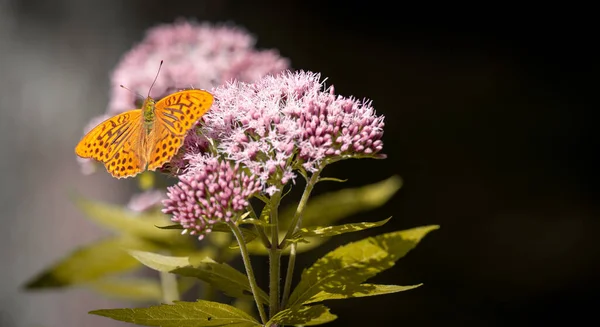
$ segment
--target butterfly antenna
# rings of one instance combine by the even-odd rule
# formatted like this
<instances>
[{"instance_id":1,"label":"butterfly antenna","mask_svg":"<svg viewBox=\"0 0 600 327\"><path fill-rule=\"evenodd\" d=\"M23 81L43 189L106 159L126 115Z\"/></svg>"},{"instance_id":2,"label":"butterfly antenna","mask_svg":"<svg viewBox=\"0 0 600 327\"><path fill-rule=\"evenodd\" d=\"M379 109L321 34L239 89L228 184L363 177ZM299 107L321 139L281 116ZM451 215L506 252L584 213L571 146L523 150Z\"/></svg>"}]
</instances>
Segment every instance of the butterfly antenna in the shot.
<instances>
[{"instance_id":1,"label":"butterfly antenna","mask_svg":"<svg viewBox=\"0 0 600 327\"><path fill-rule=\"evenodd\" d=\"M118 85L122 88L127 90L131 92L140 98L143 99L144 97L140 94L128 88L121 84L122 85Z\"/></svg>"},{"instance_id":2,"label":"butterfly antenna","mask_svg":"<svg viewBox=\"0 0 600 327\"><path fill-rule=\"evenodd\" d=\"M153 82L150 87L149 91L148 92L148 98L150 95L150 93L159 75L163 62L163 60L161 60L160 63L157 73Z\"/></svg>"}]
</instances>

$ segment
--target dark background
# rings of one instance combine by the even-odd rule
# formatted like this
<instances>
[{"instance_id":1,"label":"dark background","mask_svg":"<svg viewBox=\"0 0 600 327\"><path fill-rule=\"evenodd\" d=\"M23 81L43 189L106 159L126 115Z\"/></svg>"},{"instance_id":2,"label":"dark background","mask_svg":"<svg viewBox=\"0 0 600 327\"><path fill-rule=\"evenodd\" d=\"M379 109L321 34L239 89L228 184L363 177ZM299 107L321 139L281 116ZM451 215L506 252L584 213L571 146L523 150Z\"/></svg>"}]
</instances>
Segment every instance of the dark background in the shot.
<instances>
[{"instance_id":1,"label":"dark background","mask_svg":"<svg viewBox=\"0 0 600 327\"><path fill-rule=\"evenodd\" d=\"M347 221L379 220L391 215L395 216L386 226L357 235L336 238L317 250L301 255L297 267L305 267L334 246L372 234L436 223L442 228L428 235L418 247L393 268L377 276L371 282L408 285L423 282L424 286L412 291L378 297L327 302L339 317L331 326L399 324L407 326L505 326L510 324L543 325L550 323L576 323L594 317L597 301L600 250L594 238L598 229L597 123L593 110L597 109L597 61L595 25L584 8L545 8L447 7L410 8L400 4L359 1L168 1L109 1L104 5L70 1L28 1L5 2L16 27L11 33L23 33L23 29L44 30L60 41L61 51L99 59L96 64L81 68L93 76L96 105L82 108L78 124L103 111L108 92L108 74L125 51L142 38L146 28L181 17L217 22L230 21L243 27L258 38L257 48L275 48L292 61L292 67L321 73L339 94L370 98L378 112L386 116L385 145L386 160L357 160L338 163L326 171L329 175L349 179L346 186L358 186L379 181L397 173L404 179L404 187L386 206ZM65 148L66 158L60 159L75 167L69 154L81 133L79 125L56 147ZM19 108L2 106L3 120ZM0 321L20 326L18 317ZM341 186L324 184L317 193ZM59 251L45 262L51 262L62 255ZM45 264L41 262L31 270L41 269ZM44 318L29 320L44 323Z\"/></svg>"}]
</instances>

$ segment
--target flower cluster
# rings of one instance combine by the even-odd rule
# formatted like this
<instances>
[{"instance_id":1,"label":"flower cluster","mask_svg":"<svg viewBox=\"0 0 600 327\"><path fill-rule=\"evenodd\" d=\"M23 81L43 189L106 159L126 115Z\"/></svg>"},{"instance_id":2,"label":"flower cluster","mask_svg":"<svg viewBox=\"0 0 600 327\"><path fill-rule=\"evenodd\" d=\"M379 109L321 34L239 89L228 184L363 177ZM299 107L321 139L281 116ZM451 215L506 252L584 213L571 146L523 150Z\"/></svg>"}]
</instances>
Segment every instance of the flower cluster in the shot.
<instances>
[{"instance_id":1,"label":"flower cluster","mask_svg":"<svg viewBox=\"0 0 600 327\"><path fill-rule=\"evenodd\" d=\"M219 222L228 222L249 205L248 199L254 194L260 190L260 186L253 176L246 173L242 170L239 164L232 164L227 161L203 155L202 169L192 174L181 176L177 184L167 188L167 199L163 200L164 207L163 212L172 215L172 220L182 225L184 232L188 232L192 235L198 235L199 240L203 238L205 234L210 233L213 225Z\"/></svg>"},{"instance_id":2,"label":"flower cluster","mask_svg":"<svg viewBox=\"0 0 600 327\"><path fill-rule=\"evenodd\" d=\"M255 83L233 82L214 89L215 101L210 111L204 116L204 124L198 127L200 132L191 133L186 144L199 144L204 136L215 141L218 152L225 158L244 165L261 182L267 194L272 194L295 177L294 171L301 165L305 170L315 172L328 162L353 157L381 157L383 128L383 117L376 114L370 102L334 95L333 87L324 90L319 74L308 72L289 72L266 76ZM193 172L199 170L194 159L202 154L205 148L197 146L183 146L184 162L189 165L185 171Z\"/></svg>"},{"instance_id":3,"label":"flower cluster","mask_svg":"<svg viewBox=\"0 0 600 327\"><path fill-rule=\"evenodd\" d=\"M290 114L297 119L301 135L300 136L299 157L304 163L304 168L311 171L315 171L322 161L328 159L336 160L366 156L377 157L385 157L379 153L383 147L383 143L381 139L383 135L384 117L376 115L370 101L360 102L353 99L334 95L334 88L330 87L330 92L322 92L307 101L304 108L296 108Z\"/></svg>"}]
</instances>

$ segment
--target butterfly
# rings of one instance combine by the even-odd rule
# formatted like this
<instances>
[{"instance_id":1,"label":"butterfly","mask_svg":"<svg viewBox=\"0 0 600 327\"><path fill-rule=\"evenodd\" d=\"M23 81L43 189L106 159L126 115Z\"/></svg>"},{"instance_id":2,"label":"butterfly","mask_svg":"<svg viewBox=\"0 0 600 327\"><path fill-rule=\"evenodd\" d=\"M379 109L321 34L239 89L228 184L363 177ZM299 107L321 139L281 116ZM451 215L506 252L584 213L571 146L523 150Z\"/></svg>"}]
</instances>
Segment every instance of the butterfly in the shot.
<instances>
[{"instance_id":1,"label":"butterfly","mask_svg":"<svg viewBox=\"0 0 600 327\"><path fill-rule=\"evenodd\" d=\"M148 95L143 104L141 109L135 109L117 115L104 121L95 127L82 138L75 149L75 153L81 158L92 158L103 163L108 171L113 177L120 178L132 177L146 170L154 171L170 161L180 148L188 131L194 126L195 122L207 112L213 103L214 98L212 94L203 90L192 89L176 92L156 101Z\"/></svg>"}]
</instances>

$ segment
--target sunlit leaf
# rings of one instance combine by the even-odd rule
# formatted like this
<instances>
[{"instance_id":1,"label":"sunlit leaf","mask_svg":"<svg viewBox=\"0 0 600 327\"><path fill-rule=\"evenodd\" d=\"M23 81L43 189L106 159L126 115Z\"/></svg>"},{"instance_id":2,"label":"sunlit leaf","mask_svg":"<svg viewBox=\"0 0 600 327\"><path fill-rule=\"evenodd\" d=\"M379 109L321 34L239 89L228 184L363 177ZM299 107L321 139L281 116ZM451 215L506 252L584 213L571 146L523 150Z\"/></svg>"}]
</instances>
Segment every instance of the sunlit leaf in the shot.
<instances>
[{"instance_id":1,"label":"sunlit leaf","mask_svg":"<svg viewBox=\"0 0 600 327\"><path fill-rule=\"evenodd\" d=\"M169 223L167 216L161 213L140 213L129 210L124 207L85 199L81 197L75 197L75 203L89 219L102 226L121 234L127 234L147 239L166 243L183 242L188 238L181 237L178 231L158 228L155 226L163 226Z\"/></svg>"},{"instance_id":2,"label":"sunlit leaf","mask_svg":"<svg viewBox=\"0 0 600 327\"><path fill-rule=\"evenodd\" d=\"M257 233L252 229L246 228L240 228L241 231L245 241L247 243L252 241L258 237ZM212 230L216 232L221 232L232 233L231 228L225 223L218 223L214 225L213 226Z\"/></svg>"},{"instance_id":3,"label":"sunlit leaf","mask_svg":"<svg viewBox=\"0 0 600 327\"><path fill-rule=\"evenodd\" d=\"M157 279L149 278L105 278L89 283L88 287L106 296L127 300L138 301L160 301L162 298L162 292L160 284Z\"/></svg>"},{"instance_id":4,"label":"sunlit leaf","mask_svg":"<svg viewBox=\"0 0 600 327\"><path fill-rule=\"evenodd\" d=\"M402 179L398 176L393 176L380 182L356 188L349 188L340 190L311 197L303 213L302 224L303 227L312 226L328 226L342 219L358 213L374 209L383 205L402 187ZM286 231L296 210L296 206L290 206L283 209L280 218L281 223Z\"/></svg>"},{"instance_id":5,"label":"sunlit leaf","mask_svg":"<svg viewBox=\"0 0 600 327\"><path fill-rule=\"evenodd\" d=\"M150 243L136 239L124 237L112 237L85 245L76 250L55 264L27 283L25 287L29 289L52 288L57 288L90 282L109 275L133 270L140 267L140 263L129 255L126 251L131 249L142 250L155 250L156 246Z\"/></svg>"},{"instance_id":6,"label":"sunlit leaf","mask_svg":"<svg viewBox=\"0 0 600 327\"><path fill-rule=\"evenodd\" d=\"M225 263L218 263L207 257L181 257L167 256L149 252L135 251L130 251L131 255L145 265L153 269L164 272L168 272L188 277L194 277L209 283L229 296L239 298L252 298L252 293L248 277ZM258 290L260 300L267 304L269 300L268 296L263 290Z\"/></svg>"},{"instance_id":7,"label":"sunlit leaf","mask_svg":"<svg viewBox=\"0 0 600 327\"><path fill-rule=\"evenodd\" d=\"M267 227L271 226L272 224L265 223L263 220L249 218L249 219L240 220L238 223L240 225L249 224L258 226Z\"/></svg>"},{"instance_id":8,"label":"sunlit leaf","mask_svg":"<svg viewBox=\"0 0 600 327\"><path fill-rule=\"evenodd\" d=\"M347 233L360 231L372 228L381 226L388 222L392 218L390 218L376 222L370 222L352 223L341 225L336 226L320 227L319 226L302 228L297 232L293 234L292 239L300 239L308 237L328 237L342 234Z\"/></svg>"},{"instance_id":9,"label":"sunlit leaf","mask_svg":"<svg viewBox=\"0 0 600 327\"><path fill-rule=\"evenodd\" d=\"M360 284L362 285L353 288L353 294L345 293L347 294L337 293L329 293L325 291L322 291L313 296L310 300L304 302L304 304L314 303L329 300L363 297L381 295L395 293L410 290L418 287L422 285L422 284L406 286L390 285L364 284Z\"/></svg>"},{"instance_id":10,"label":"sunlit leaf","mask_svg":"<svg viewBox=\"0 0 600 327\"><path fill-rule=\"evenodd\" d=\"M314 302L313 297L322 292L333 294L339 294L343 297L349 297L358 292L363 292L363 282L381 272L393 266L397 260L404 256L419 243L421 239L431 231L440 228L436 225L432 225L388 233L350 243L333 250L318 260L309 268L303 271L300 282L289 297L288 308L306 303Z\"/></svg>"},{"instance_id":11,"label":"sunlit leaf","mask_svg":"<svg viewBox=\"0 0 600 327\"><path fill-rule=\"evenodd\" d=\"M310 326L322 324L330 322L336 319L336 315L330 313L328 308L323 305L315 305L313 306L297 306L286 309L279 312L265 325L269 326L273 324L284 325L299 325Z\"/></svg>"},{"instance_id":12,"label":"sunlit leaf","mask_svg":"<svg viewBox=\"0 0 600 327\"><path fill-rule=\"evenodd\" d=\"M164 304L146 308L124 309L112 309L96 310L88 313L106 317L116 320L146 326L175 327L225 326L240 327L246 327L261 326L261 324L248 314L232 306L216 302L199 300L196 302L184 302L178 301L173 304Z\"/></svg>"},{"instance_id":13,"label":"sunlit leaf","mask_svg":"<svg viewBox=\"0 0 600 327\"><path fill-rule=\"evenodd\" d=\"M297 248L296 252L300 253L308 251L322 244L327 239L320 237L305 237L302 242L297 243ZM256 240L247 244L247 248L250 254L255 255L269 255L268 251L262 243ZM282 255L289 255L290 251L290 247L286 247L286 248L282 250ZM279 233L279 239L281 240L285 235L285 233Z\"/></svg>"}]
</instances>

